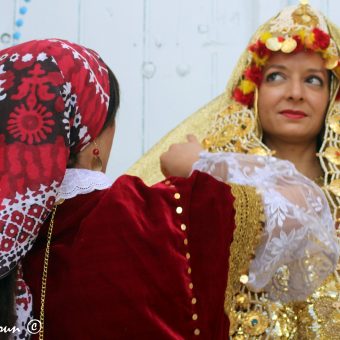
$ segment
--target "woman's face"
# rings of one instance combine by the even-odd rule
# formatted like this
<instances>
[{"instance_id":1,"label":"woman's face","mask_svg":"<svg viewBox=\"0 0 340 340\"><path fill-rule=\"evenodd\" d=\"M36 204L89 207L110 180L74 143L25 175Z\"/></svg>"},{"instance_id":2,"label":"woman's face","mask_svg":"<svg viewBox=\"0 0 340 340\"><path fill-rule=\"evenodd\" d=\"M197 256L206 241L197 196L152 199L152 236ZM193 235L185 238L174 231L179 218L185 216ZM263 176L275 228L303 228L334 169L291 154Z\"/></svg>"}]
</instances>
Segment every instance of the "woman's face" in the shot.
<instances>
[{"instance_id":1,"label":"woman's face","mask_svg":"<svg viewBox=\"0 0 340 340\"><path fill-rule=\"evenodd\" d=\"M264 75L263 80L259 88L258 107L260 121L263 129L265 143L276 142L280 141L288 143L305 143L316 142L317 137L323 126L326 111L329 99L329 75L324 66L324 61L319 54L315 53L301 52L297 54L286 54L279 52L271 56L264 69Z\"/></svg>"}]
</instances>

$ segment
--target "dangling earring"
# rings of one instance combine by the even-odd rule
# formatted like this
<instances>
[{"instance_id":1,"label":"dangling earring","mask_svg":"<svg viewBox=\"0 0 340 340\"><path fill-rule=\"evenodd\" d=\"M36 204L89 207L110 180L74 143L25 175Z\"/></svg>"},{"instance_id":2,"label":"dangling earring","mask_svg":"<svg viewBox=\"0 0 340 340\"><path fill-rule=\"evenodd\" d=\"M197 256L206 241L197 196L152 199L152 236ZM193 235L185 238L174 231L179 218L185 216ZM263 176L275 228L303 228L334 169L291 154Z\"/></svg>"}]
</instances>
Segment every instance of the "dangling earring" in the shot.
<instances>
[{"instance_id":1,"label":"dangling earring","mask_svg":"<svg viewBox=\"0 0 340 340\"><path fill-rule=\"evenodd\" d=\"M95 171L101 171L103 167L102 165L102 161L100 157L99 158L100 152L100 151L96 142L94 140L93 142L95 146L96 147L92 150L93 156L91 163L91 169Z\"/></svg>"}]
</instances>

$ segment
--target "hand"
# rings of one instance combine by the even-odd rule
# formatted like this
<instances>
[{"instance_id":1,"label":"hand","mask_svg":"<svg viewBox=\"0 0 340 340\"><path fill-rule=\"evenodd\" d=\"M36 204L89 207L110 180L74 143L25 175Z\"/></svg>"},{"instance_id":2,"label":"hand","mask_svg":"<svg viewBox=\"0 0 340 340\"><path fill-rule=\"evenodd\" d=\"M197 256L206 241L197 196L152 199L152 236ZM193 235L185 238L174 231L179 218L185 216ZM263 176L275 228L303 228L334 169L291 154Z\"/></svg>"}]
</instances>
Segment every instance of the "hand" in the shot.
<instances>
[{"instance_id":1,"label":"hand","mask_svg":"<svg viewBox=\"0 0 340 340\"><path fill-rule=\"evenodd\" d=\"M164 153L160 156L161 170L165 177L173 176L182 177L188 177L191 172L193 163L199 159L199 154L203 149L203 148L194 135L187 135L187 141L189 142L183 143L173 144L169 147L168 151Z\"/></svg>"}]
</instances>

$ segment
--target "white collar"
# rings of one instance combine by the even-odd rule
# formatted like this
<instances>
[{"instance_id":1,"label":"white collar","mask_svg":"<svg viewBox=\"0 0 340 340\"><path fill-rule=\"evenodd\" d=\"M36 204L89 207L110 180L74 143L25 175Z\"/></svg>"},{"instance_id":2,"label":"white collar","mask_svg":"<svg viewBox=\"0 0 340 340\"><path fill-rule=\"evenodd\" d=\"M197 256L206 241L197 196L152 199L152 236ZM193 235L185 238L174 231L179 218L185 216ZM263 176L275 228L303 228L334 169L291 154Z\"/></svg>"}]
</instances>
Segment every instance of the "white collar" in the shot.
<instances>
[{"instance_id":1,"label":"white collar","mask_svg":"<svg viewBox=\"0 0 340 340\"><path fill-rule=\"evenodd\" d=\"M65 199L69 199L81 194L86 194L96 190L102 190L108 188L112 185L112 181L103 173L98 171L94 171L85 169L73 169L67 169L63 180L59 188L56 200Z\"/></svg>"}]
</instances>

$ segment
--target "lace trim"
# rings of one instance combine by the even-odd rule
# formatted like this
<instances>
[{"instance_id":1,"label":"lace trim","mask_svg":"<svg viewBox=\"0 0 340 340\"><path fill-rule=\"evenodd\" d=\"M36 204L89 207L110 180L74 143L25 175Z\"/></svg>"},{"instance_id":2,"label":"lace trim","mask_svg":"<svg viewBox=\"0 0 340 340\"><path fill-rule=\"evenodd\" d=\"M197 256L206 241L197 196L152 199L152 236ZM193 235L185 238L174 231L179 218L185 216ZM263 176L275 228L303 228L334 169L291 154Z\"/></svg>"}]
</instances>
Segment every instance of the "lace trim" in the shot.
<instances>
[{"instance_id":1,"label":"lace trim","mask_svg":"<svg viewBox=\"0 0 340 340\"><path fill-rule=\"evenodd\" d=\"M101 172L84 169L67 169L62 183L58 191L56 200L65 199L70 199L77 196L77 195L90 193L96 190L101 190L111 187L112 183L105 174Z\"/></svg>"},{"instance_id":2,"label":"lace trim","mask_svg":"<svg viewBox=\"0 0 340 340\"><path fill-rule=\"evenodd\" d=\"M275 300L287 301L304 299L326 278L337 264L338 248L335 239L333 223L327 202L320 188L297 171L292 163L272 157L265 157L232 153L201 153L199 161L194 164L193 169L209 173L220 181L249 186L255 186L263 200L266 221L262 240L256 251L256 255L250 266L247 286L254 291L264 290L270 293L270 297Z\"/></svg>"},{"instance_id":3,"label":"lace trim","mask_svg":"<svg viewBox=\"0 0 340 340\"><path fill-rule=\"evenodd\" d=\"M255 254L255 250L260 242L261 236L263 234L264 222L264 218L263 207L261 199L254 188L247 186L241 186L233 184L231 187L233 196L235 197L234 206L236 213L235 218L236 226L230 252L228 282L225 296L224 309L230 320L230 336L238 331L240 324L243 320L236 316L236 307L242 297L240 294L243 286L248 282L249 265ZM256 326L252 331L259 328L262 324L259 317ZM245 325L242 332L253 334L249 329ZM244 312L243 319L250 318L250 324L252 320L251 316ZM267 323L265 328L261 327L261 334L266 329Z\"/></svg>"}]
</instances>

